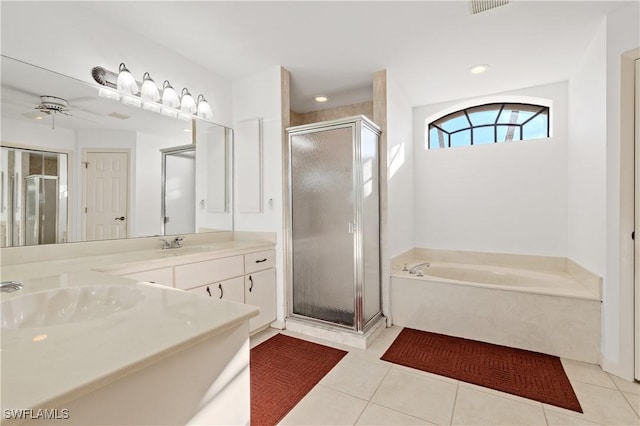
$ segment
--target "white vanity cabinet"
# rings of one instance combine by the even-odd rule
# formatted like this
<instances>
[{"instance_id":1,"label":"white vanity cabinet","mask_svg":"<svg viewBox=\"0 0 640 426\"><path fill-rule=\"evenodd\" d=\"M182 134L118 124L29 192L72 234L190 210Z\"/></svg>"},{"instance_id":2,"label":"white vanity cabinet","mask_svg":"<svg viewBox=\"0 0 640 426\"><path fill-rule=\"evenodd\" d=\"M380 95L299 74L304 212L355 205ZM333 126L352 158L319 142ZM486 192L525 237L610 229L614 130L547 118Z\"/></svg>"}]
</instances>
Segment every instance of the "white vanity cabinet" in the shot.
<instances>
[{"instance_id":1,"label":"white vanity cabinet","mask_svg":"<svg viewBox=\"0 0 640 426\"><path fill-rule=\"evenodd\" d=\"M241 303L245 303L245 292L244 277L243 276L230 279L205 285L188 290L188 291L199 294L219 299Z\"/></svg>"},{"instance_id":2,"label":"white vanity cabinet","mask_svg":"<svg viewBox=\"0 0 640 426\"><path fill-rule=\"evenodd\" d=\"M181 289L186 290L205 285L209 285L232 278L244 275L244 268L243 255L234 256L175 266L175 287Z\"/></svg>"},{"instance_id":3,"label":"white vanity cabinet","mask_svg":"<svg viewBox=\"0 0 640 426\"><path fill-rule=\"evenodd\" d=\"M259 316L250 319L250 332L254 332L267 326L276 319L276 286L275 253L273 249L264 250L197 261L190 260L190 255L181 256L179 261L173 258L173 266L135 271L129 268L111 270L110 273L139 281L145 281L168 286L209 297L251 305L259 307L260 311ZM217 256L212 252L211 257Z\"/></svg>"},{"instance_id":4,"label":"white vanity cabinet","mask_svg":"<svg viewBox=\"0 0 640 426\"><path fill-rule=\"evenodd\" d=\"M244 295L245 303L251 305L259 307L260 311L258 316L251 318L249 323L250 331L254 331L267 326L276 319L276 275L274 267L258 272L256 272L246 275L244 279Z\"/></svg>"},{"instance_id":5,"label":"white vanity cabinet","mask_svg":"<svg viewBox=\"0 0 640 426\"><path fill-rule=\"evenodd\" d=\"M144 271L122 275L122 277L132 279L138 281L142 281L173 287L173 267L167 267L152 270Z\"/></svg>"}]
</instances>

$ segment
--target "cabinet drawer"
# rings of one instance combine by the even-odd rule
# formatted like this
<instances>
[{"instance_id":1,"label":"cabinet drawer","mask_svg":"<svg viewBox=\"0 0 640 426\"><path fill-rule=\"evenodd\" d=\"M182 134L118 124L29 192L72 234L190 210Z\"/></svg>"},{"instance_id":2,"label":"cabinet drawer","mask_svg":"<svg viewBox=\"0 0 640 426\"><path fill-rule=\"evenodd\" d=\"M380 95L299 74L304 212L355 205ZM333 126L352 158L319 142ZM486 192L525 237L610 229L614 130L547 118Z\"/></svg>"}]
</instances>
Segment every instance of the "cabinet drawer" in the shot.
<instances>
[{"instance_id":1,"label":"cabinet drawer","mask_svg":"<svg viewBox=\"0 0 640 426\"><path fill-rule=\"evenodd\" d=\"M122 277L132 279L138 281L143 281L173 287L173 268L167 267L168 268L163 268L151 270L128 274L122 275Z\"/></svg>"},{"instance_id":2,"label":"cabinet drawer","mask_svg":"<svg viewBox=\"0 0 640 426\"><path fill-rule=\"evenodd\" d=\"M245 273L247 274L258 271L273 268L275 265L275 250L267 250L259 252L247 254L244 257L244 261Z\"/></svg>"},{"instance_id":3,"label":"cabinet drawer","mask_svg":"<svg viewBox=\"0 0 640 426\"><path fill-rule=\"evenodd\" d=\"M244 287L245 281L243 276L232 279L208 284L188 290L190 292L191 292L218 299L236 302L240 303L244 303L244 294L245 292Z\"/></svg>"},{"instance_id":4,"label":"cabinet drawer","mask_svg":"<svg viewBox=\"0 0 640 426\"><path fill-rule=\"evenodd\" d=\"M175 288L188 289L193 288L243 275L243 256L235 256L230 257L176 266L175 269Z\"/></svg>"}]
</instances>

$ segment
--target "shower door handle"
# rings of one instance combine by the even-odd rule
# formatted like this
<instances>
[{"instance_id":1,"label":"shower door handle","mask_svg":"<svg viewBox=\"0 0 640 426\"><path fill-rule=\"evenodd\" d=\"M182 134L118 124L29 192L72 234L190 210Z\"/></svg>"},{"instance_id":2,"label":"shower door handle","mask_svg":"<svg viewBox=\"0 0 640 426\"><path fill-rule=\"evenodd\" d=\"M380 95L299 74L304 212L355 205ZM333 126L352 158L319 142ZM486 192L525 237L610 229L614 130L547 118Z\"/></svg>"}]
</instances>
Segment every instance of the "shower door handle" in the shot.
<instances>
[{"instance_id":1,"label":"shower door handle","mask_svg":"<svg viewBox=\"0 0 640 426\"><path fill-rule=\"evenodd\" d=\"M351 234L355 233L357 229L357 225L356 222L350 221L348 223L348 230L349 234Z\"/></svg>"}]
</instances>

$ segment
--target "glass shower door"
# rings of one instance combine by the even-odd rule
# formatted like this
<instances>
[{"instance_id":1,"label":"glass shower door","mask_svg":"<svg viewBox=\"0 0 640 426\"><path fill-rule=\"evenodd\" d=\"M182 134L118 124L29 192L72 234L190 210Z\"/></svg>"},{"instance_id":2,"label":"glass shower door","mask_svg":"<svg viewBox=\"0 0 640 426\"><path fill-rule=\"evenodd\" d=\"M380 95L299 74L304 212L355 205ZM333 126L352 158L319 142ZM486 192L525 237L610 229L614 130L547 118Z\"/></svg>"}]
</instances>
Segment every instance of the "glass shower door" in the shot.
<instances>
[{"instance_id":1,"label":"glass shower door","mask_svg":"<svg viewBox=\"0 0 640 426\"><path fill-rule=\"evenodd\" d=\"M354 177L353 126L349 126L293 135L290 144L291 168L290 172L291 194L293 298L293 314L304 316L348 327L355 328L355 304L354 283L355 279L354 198Z\"/></svg>"}]
</instances>

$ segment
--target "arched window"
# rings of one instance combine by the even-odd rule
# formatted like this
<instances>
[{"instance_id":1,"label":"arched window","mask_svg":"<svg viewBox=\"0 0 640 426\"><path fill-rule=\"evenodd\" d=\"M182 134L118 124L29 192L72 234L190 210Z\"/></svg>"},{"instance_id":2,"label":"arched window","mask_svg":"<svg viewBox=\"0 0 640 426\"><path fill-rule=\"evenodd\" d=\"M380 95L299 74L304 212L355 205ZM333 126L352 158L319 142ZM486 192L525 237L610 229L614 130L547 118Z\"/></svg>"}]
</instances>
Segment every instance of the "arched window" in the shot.
<instances>
[{"instance_id":1,"label":"arched window","mask_svg":"<svg viewBox=\"0 0 640 426\"><path fill-rule=\"evenodd\" d=\"M454 147L543 138L549 138L549 107L540 105L517 103L491 103L463 109L449 114L428 124L428 139L429 149L434 149Z\"/></svg>"}]
</instances>

